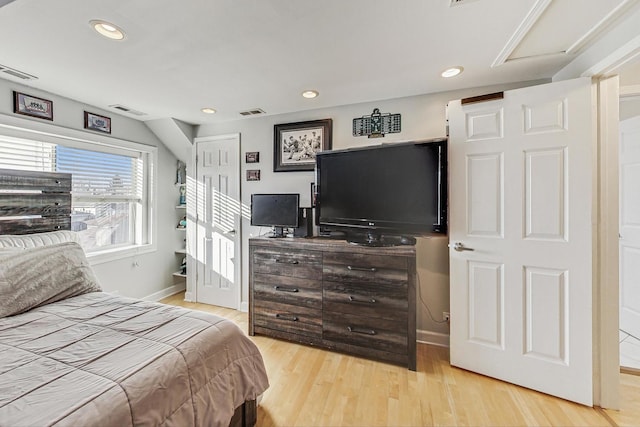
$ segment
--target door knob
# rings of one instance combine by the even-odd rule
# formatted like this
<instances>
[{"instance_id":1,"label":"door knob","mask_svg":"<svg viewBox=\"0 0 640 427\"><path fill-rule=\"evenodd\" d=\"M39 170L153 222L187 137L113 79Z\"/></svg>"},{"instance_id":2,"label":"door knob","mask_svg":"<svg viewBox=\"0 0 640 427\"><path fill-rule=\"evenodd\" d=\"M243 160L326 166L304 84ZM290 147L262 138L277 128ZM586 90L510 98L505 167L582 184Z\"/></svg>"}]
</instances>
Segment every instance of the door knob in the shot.
<instances>
[{"instance_id":1,"label":"door knob","mask_svg":"<svg viewBox=\"0 0 640 427\"><path fill-rule=\"evenodd\" d=\"M465 245L461 242L455 242L453 245L453 249L456 251L460 252L465 251L474 251L474 249L463 246ZM448 246L451 247L451 245Z\"/></svg>"}]
</instances>

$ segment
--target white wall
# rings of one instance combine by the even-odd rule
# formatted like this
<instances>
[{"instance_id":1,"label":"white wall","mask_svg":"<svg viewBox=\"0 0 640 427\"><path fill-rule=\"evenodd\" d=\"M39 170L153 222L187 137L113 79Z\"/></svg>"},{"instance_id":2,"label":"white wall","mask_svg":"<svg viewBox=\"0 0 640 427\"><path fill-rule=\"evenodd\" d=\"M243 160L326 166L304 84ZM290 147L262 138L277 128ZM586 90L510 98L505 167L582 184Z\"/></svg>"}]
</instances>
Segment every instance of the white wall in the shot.
<instances>
[{"instance_id":1,"label":"white wall","mask_svg":"<svg viewBox=\"0 0 640 427\"><path fill-rule=\"evenodd\" d=\"M0 79L0 115L15 116L40 124L49 122L52 126L51 132L55 134L55 127L60 127L84 131L84 110L112 118L112 137L158 147L157 182L157 251L130 258L94 265L94 269L102 286L105 291L119 291L122 295L134 297L145 297L160 292L173 284L172 272L177 270L178 261L173 249L179 247L179 236L175 232L176 218L175 206L178 196L177 190L174 186L176 159L142 122L115 114L56 95L31 88L8 80ZM13 114L13 90L19 91L53 101L53 109L54 119L52 123L45 120ZM86 132L87 139L91 139L92 132Z\"/></svg>"},{"instance_id":2,"label":"white wall","mask_svg":"<svg viewBox=\"0 0 640 427\"><path fill-rule=\"evenodd\" d=\"M622 98L620 101L620 110L619 108L620 121L622 121L636 116L640 116L640 99L637 95L636 97L626 99Z\"/></svg>"},{"instance_id":3,"label":"white wall","mask_svg":"<svg viewBox=\"0 0 640 427\"><path fill-rule=\"evenodd\" d=\"M536 84L541 82L526 82L516 84L470 89L314 110L281 115L249 118L231 122L199 126L196 137L214 136L235 133L241 133L241 196L243 205L250 206L251 193L270 192L295 192L301 195L300 206L310 206L310 183L314 181L314 172L273 172L273 126L277 124L328 118L333 119L333 149L359 147L374 144L443 137L446 133L445 105L451 100ZM417 246L418 258L417 263L420 289L417 311L418 338L447 344L448 325L432 321L421 299L425 302L436 321L441 321L443 311L449 311L448 238L443 236L419 239ZM352 136L352 119L371 114L374 108L379 108L382 113L400 113L402 117L402 132L373 140ZM242 262L242 301L248 301L248 238L260 234L260 228L250 226L249 218L244 218L242 225L243 257ZM256 164L244 164L244 153L249 151L260 151L260 162ZM245 181L246 169L261 169L261 181Z\"/></svg>"}]
</instances>

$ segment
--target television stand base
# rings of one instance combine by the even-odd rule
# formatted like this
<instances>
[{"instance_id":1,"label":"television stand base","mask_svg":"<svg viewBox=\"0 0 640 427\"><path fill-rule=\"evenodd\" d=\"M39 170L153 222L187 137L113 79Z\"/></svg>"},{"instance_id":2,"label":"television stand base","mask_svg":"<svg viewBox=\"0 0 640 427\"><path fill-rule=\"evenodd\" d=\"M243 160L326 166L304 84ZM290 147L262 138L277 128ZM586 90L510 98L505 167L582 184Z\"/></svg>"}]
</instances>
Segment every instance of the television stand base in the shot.
<instances>
[{"instance_id":1,"label":"television stand base","mask_svg":"<svg viewBox=\"0 0 640 427\"><path fill-rule=\"evenodd\" d=\"M284 232L284 227L282 227L274 226L272 230L267 236L270 238L285 238L286 234Z\"/></svg>"},{"instance_id":2,"label":"television stand base","mask_svg":"<svg viewBox=\"0 0 640 427\"><path fill-rule=\"evenodd\" d=\"M377 247L386 247L406 245L416 245L416 239L410 236L392 235L377 234L377 233L368 232L365 234L347 234L346 240L351 244L362 246Z\"/></svg>"}]
</instances>

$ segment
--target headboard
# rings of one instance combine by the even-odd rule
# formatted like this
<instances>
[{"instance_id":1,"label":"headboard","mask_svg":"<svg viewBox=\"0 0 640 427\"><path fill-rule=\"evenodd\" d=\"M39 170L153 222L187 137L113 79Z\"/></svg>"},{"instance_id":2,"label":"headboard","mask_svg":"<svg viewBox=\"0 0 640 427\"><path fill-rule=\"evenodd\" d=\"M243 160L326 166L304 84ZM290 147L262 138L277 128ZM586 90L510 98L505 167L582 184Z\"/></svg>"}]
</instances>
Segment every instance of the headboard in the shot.
<instances>
[{"instance_id":1,"label":"headboard","mask_svg":"<svg viewBox=\"0 0 640 427\"><path fill-rule=\"evenodd\" d=\"M0 234L27 234L71 229L71 174L63 173L22 171L20 170L0 169Z\"/></svg>"}]
</instances>

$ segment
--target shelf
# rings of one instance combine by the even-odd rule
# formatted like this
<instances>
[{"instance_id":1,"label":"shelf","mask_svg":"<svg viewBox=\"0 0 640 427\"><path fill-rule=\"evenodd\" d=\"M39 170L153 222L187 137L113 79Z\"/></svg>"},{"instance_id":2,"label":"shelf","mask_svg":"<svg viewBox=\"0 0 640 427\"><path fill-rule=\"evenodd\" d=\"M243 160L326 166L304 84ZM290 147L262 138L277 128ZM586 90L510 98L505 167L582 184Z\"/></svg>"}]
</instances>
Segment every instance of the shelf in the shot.
<instances>
[{"instance_id":1,"label":"shelf","mask_svg":"<svg viewBox=\"0 0 640 427\"><path fill-rule=\"evenodd\" d=\"M175 200L179 203L173 207L181 218L175 226L176 230L186 233L186 211L187 206L186 201L186 197L187 187L186 182L180 183L176 181L175 186L179 191L180 197ZM180 259L185 260L187 255L186 246L186 234L184 239L185 243L181 245L186 247L180 247L174 251L176 255L180 255ZM179 267L182 269L172 273L172 277L187 278L187 274L182 274L184 263ZM181 179L181 170L180 172L181 162L178 162L178 180ZM183 173L182 178L184 180L184 175Z\"/></svg>"}]
</instances>

